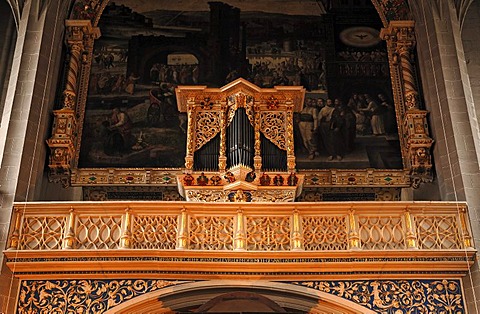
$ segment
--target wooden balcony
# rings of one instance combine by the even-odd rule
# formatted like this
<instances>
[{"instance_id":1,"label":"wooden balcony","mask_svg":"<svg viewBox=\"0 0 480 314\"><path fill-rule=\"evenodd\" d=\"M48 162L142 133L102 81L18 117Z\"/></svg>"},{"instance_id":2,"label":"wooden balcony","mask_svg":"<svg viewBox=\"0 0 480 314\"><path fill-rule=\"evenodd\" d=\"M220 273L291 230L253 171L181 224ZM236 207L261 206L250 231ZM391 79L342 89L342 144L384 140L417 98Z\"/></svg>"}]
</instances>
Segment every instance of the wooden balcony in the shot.
<instances>
[{"instance_id":1,"label":"wooden balcony","mask_svg":"<svg viewBox=\"0 0 480 314\"><path fill-rule=\"evenodd\" d=\"M36 202L32 203L16 203L6 251L7 265L19 278L35 278L136 277L143 276L180 279L235 278L246 275L252 278L283 280L318 278L333 279L348 276L352 278L400 278L459 277L466 273L473 262L475 255L466 204L462 203L428 202L236 203L148 202Z\"/></svg>"}]
</instances>

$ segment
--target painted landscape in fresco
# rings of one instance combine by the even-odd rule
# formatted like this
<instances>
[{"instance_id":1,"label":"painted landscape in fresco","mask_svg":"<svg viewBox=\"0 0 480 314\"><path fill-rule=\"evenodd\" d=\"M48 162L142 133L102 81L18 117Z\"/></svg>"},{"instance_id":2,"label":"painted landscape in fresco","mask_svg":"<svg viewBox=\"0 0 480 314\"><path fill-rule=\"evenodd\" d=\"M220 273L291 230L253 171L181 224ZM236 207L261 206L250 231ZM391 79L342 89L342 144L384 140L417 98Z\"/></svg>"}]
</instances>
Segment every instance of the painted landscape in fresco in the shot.
<instances>
[{"instance_id":1,"label":"painted landscape in fresco","mask_svg":"<svg viewBox=\"0 0 480 314\"><path fill-rule=\"evenodd\" d=\"M392 100L386 51L378 39L379 22L359 25L348 23L338 25L317 1L282 1L282 7L257 1L237 1L230 3L198 1L194 7L189 1L166 1L144 2L123 0L107 5L99 24L102 35L95 43L82 139L79 167L182 167L185 153L187 120L185 115L178 112L175 97L175 86L196 84L219 87L242 76L260 87L271 87L279 85L303 85L307 91L303 112L295 115L295 148L298 168L312 169L331 168L402 168L394 108ZM274 11L287 8L289 15Z\"/></svg>"}]
</instances>

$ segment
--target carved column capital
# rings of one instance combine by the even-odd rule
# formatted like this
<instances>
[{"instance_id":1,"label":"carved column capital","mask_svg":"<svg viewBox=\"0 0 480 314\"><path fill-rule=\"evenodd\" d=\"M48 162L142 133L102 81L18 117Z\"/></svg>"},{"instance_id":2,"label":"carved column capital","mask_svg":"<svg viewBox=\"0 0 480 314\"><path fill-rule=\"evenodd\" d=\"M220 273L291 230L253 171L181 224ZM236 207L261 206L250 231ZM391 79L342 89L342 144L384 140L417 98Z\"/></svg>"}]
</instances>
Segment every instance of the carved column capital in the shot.
<instances>
[{"instance_id":1,"label":"carved column capital","mask_svg":"<svg viewBox=\"0 0 480 314\"><path fill-rule=\"evenodd\" d=\"M414 29L414 21L391 21L387 27L382 29L380 35L381 38L386 41L389 46L402 47L409 49L411 49L415 46L416 42L415 34Z\"/></svg>"},{"instance_id":2,"label":"carved column capital","mask_svg":"<svg viewBox=\"0 0 480 314\"><path fill-rule=\"evenodd\" d=\"M66 41L68 45L70 45L78 43L82 43L86 40L90 39L91 36L94 40L100 37L100 33L99 28L93 27L90 20L65 20L66 32Z\"/></svg>"},{"instance_id":3,"label":"carved column capital","mask_svg":"<svg viewBox=\"0 0 480 314\"><path fill-rule=\"evenodd\" d=\"M418 94L418 89L416 85L415 74L413 63L414 59L412 55L416 42L414 31L414 21L392 21L387 28L382 29L381 36L387 43L391 57L391 61L394 66L398 66L401 73L401 80L403 81L404 93L404 102L407 110L418 109L420 102Z\"/></svg>"}]
</instances>

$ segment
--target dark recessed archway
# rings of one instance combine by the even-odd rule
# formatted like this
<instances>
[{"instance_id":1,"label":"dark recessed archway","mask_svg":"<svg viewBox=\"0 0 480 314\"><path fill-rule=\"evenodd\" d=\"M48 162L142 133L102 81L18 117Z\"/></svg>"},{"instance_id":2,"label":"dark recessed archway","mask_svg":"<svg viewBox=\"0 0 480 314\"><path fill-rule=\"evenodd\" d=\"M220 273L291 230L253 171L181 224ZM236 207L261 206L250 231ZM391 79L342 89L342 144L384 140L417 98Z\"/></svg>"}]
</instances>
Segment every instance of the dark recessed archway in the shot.
<instances>
[{"instance_id":1,"label":"dark recessed archway","mask_svg":"<svg viewBox=\"0 0 480 314\"><path fill-rule=\"evenodd\" d=\"M285 313L286 310L273 301L268 298L256 293L240 291L235 292L226 293L212 299L197 309L196 312L203 313L216 313L221 312L234 313L240 311L244 313L256 313L260 312L269 313Z\"/></svg>"}]
</instances>

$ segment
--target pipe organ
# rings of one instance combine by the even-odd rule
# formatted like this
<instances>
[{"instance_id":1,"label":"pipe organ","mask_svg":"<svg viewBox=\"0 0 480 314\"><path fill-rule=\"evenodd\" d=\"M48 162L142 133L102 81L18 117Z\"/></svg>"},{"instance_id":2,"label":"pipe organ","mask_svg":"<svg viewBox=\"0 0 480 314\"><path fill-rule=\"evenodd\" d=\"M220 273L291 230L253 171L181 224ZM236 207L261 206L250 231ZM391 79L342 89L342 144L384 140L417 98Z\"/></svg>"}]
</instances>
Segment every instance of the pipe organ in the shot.
<instances>
[{"instance_id":1,"label":"pipe organ","mask_svg":"<svg viewBox=\"0 0 480 314\"><path fill-rule=\"evenodd\" d=\"M231 195L239 192L246 201L263 200L265 193L257 193L259 189L268 189L274 192L272 188L288 190L294 194L281 200L293 200L302 182L300 175L296 174L294 149L293 114L302 110L305 93L305 89L300 86L278 86L274 88L261 88L241 78L221 88L209 88L205 86L179 86L176 90L177 103L179 111L187 113L188 120L187 143L184 174L179 177L180 192L189 200L212 200L212 196L219 201L239 200ZM188 196L195 191L196 198Z\"/></svg>"}]
</instances>

